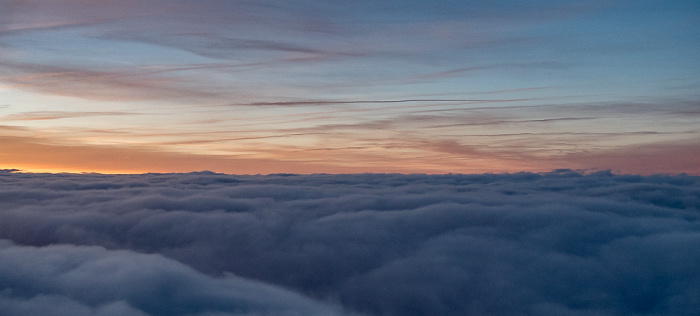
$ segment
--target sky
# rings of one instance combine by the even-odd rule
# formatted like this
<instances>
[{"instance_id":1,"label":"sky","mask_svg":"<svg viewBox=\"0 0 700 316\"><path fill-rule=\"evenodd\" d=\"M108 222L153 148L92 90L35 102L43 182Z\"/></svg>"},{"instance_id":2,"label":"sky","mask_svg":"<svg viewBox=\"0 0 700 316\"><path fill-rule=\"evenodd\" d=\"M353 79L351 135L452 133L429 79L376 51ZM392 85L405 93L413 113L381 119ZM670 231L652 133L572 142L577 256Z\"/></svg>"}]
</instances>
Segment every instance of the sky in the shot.
<instances>
[{"instance_id":1,"label":"sky","mask_svg":"<svg viewBox=\"0 0 700 316\"><path fill-rule=\"evenodd\" d=\"M544 171L562 168L635 174L700 174L700 44L700 4L696 1L476 1L262 0L258 1L112 0L0 0L0 168L30 171L122 173L212 171L236 174L397 172L402 173L463 173Z\"/></svg>"},{"instance_id":2,"label":"sky","mask_svg":"<svg viewBox=\"0 0 700 316\"><path fill-rule=\"evenodd\" d=\"M230 175L211 172L113 175L97 174L0 172L0 310L7 316L63 315L72 316L283 316L316 315L321 316L546 315L589 316L696 315L700 306L700 177L687 175L621 175L606 171L584 174L567 170L544 173L447 175L403 174Z\"/></svg>"}]
</instances>

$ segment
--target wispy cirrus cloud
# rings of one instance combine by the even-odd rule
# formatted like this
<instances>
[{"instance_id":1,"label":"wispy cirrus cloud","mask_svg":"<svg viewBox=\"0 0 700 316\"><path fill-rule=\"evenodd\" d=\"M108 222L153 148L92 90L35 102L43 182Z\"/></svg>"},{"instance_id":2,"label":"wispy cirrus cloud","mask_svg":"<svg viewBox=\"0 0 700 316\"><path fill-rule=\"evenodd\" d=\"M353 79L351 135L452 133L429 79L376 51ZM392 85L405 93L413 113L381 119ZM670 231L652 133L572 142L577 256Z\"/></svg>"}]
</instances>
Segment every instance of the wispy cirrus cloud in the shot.
<instances>
[{"instance_id":1,"label":"wispy cirrus cloud","mask_svg":"<svg viewBox=\"0 0 700 316\"><path fill-rule=\"evenodd\" d=\"M119 46L128 51L132 42L177 49L207 57L265 71L282 63L302 63L315 65L314 71L328 72L323 63L340 58L351 58L370 67L384 63L373 58L384 56L394 58L415 53L417 47L430 53L437 47L453 45L454 40L438 36L433 40L418 44L414 41L397 41L393 44L384 41L388 30L381 28L374 32L348 32L364 19L360 13L364 4L349 5L349 10L339 9L347 5L338 3L320 7L307 3L291 6L275 1L261 3L208 1L195 5L185 2L135 2L128 5L111 1L90 5L78 0L61 2L61 6L39 1L21 1L14 3L7 20L19 25L13 29L48 31L59 28L90 29L89 36ZM18 78L8 78L19 87L34 88L44 86L59 86L63 91L76 90L94 90L91 82L99 80L106 75L114 79L102 82L117 89L113 93L108 89L102 89L103 94L116 94L146 97L148 90L153 90L149 98L159 96L165 99L167 94L184 97L184 93L206 99L206 85L194 84L202 78L181 80L180 75L173 73L155 78L135 77L147 75L140 70L128 69L103 70L91 68L75 69L68 65L57 65L55 70L66 68L63 83L47 82L39 77L30 77L37 81L15 82ZM443 21L424 21L414 27L422 34L441 33L448 29L467 28L442 25ZM395 37L412 37L416 31L406 33L406 21L397 21ZM34 72L25 65L3 65L31 76ZM363 82L349 76L339 80L336 84L354 84ZM285 71L289 76L303 75L303 71L287 67ZM210 89L220 93L223 82L211 82L216 88ZM170 71L195 70L185 64ZM468 35L463 41L474 43L480 40ZM273 78L266 83L280 86L279 78ZM120 80L113 78L120 73L130 77ZM413 43L405 47L394 47L396 43ZM46 93L61 93L53 89L42 89ZM331 14L327 19L318 10ZM227 68L231 66L214 65L214 68ZM206 16L208 21L202 21L201 16ZM248 68L248 74L257 72ZM86 97L96 98L97 93ZM328 32L336 28L339 32ZM37 63L32 68L41 67Z\"/></svg>"},{"instance_id":2,"label":"wispy cirrus cloud","mask_svg":"<svg viewBox=\"0 0 700 316\"><path fill-rule=\"evenodd\" d=\"M213 91L208 91L203 87L192 85L186 75L175 75L161 76L167 72L181 72L196 69L220 68L220 65L185 66L181 67L155 66L97 70L78 67L64 67L39 64L13 63L4 62L1 66L8 70L9 75L4 76L2 80L18 88L33 90L56 95L72 96L95 100L120 100L177 99L206 98L221 95Z\"/></svg>"},{"instance_id":3,"label":"wispy cirrus cloud","mask_svg":"<svg viewBox=\"0 0 700 316\"><path fill-rule=\"evenodd\" d=\"M25 112L7 115L3 117L6 120L26 121L41 120L53 120L71 118L76 118L94 116L109 116L132 115L136 113L120 112L87 112L65 111L36 111L34 112Z\"/></svg>"},{"instance_id":4,"label":"wispy cirrus cloud","mask_svg":"<svg viewBox=\"0 0 700 316\"><path fill-rule=\"evenodd\" d=\"M295 106L320 105L353 104L376 104L399 103L439 103L448 102L452 103L457 102L503 102L499 100L463 99L401 99L399 100L310 100L288 101L266 102L256 102L247 104L253 106ZM373 109L365 109L369 111ZM419 106L425 106L424 104ZM383 110L387 108L382 108Z\"/></svg>"}]
</instances>

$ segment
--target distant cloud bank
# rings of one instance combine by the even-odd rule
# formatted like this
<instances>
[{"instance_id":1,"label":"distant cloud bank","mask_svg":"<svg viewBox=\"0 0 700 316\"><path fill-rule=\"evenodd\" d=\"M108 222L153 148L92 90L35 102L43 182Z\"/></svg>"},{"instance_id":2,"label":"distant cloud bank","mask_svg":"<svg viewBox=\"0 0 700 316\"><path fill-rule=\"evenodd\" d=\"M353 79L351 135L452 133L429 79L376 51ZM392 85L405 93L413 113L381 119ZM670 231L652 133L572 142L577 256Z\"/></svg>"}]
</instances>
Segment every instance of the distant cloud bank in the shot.
<instances>
[{"instance_id":1,"label":"distant cloud bank","mask_svg":"<svg viewBox=\"0 0 700 316\"><path fill-rule=\"evenodd\" d=\"M121 175L79 174L27 174L9 170L0 173L0 309L11 315L288 315L692 315L700 309L700 176L628 176L602 172L586 175L566 170L542 174L416 175L385 174L240 176L209 173Z\"/></svg>"}]
</instances>

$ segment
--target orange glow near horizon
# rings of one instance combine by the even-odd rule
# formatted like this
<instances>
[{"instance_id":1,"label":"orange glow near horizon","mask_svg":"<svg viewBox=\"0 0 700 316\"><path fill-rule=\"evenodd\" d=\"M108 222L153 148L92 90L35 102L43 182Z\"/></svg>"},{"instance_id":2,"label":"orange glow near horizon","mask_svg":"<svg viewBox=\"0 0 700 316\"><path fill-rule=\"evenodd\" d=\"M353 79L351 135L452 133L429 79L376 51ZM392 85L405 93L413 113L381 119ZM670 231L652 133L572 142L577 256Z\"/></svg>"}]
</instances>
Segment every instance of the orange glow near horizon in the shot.
<instances>
[{"instance_id":1,"label":"orange glow near horizon","mask_svg":"<svg viewBox=\"0 0 700 316\"><path fill-rule=\"evenodd\" d=\"M434 174L457 173L510 173L523 171L544 172L556 169L599 170L598 164L609 166L612 171L619 173L646 174L666 173L671 174L684 173L700 175L700 170L695 159L700 149L699 143L659 144L652 146L639 146L597 153L541 156L516 155L515 151L510 156L485 154L472 149L444 154L433 152L434 148L426 148L422 151L415 149L396 155L397 151L351 149L337 150L272 150L262 156L211 155L164 151L144 146L82 145L69 145L35 137L5 136L0 138L0 146L4 149L0 156L0 166L5 169L18 169L29 172L130 174L151 173L180 173L206 170L225 174L255 174L288 173L306 174L321 173L419 173ZM666 159L671 167L660 168L654 162ZM446 149L441 145L436 149L454 151L451 147Z\"/></svg>"},{"instance_id":2,"label":"orange glow near horizon","mask_svg":"<svg viewBox=\"0 0 700 316\"><path fill-rule=\"evenodd\" d=\"M445 160L395 157L390 161L381 156L369 157L362 154L342 154L345 159L333 161L333 156L326 156L323 160L318 157L324 154L314 150L311 155L300 153L286 157L280 153L263 158L189 154L185 153L165 152L139 147L80 145L65 146L38 141L34 138L20 137L0 137L0 145L6 150L0 157L0 164L5 169L18 169L31 172L59 172L76 173L93 172L109 174L122 174L186 172L207 170L220 173L239 174L297 173L301 174L324 173L424 173L430 174L455 173L512 172L527 170L547 171L545 168L535 169L502 160L481 158L470 161L449 159ZM357 159L360 163L353 163L350 157Z\"/></svg>"},{"instance_id":3,"label":"orange glow near horizon","mask_svg":"<svg viewBox=\"0 0 700 316\"><path fill-rule=\"evenodd\" d=\"M378 5L361 2L311 2L257 5L242 1L101 1L68 0L62 1L8 1L0 11L0 165L34 171L123 173L211 171L236 174L299 173L425 173L544 172L555 169L598 170L640 174L671 173L700 174L700 118L698 33L690 25L697 20L697 8L687 3L642 3L637 10L620 3L603 6L513 3L507 7L490 3L422 2L408 7L392 1ZM621 11L636 17L619 19Z\"/></svg>"}]
</instances>

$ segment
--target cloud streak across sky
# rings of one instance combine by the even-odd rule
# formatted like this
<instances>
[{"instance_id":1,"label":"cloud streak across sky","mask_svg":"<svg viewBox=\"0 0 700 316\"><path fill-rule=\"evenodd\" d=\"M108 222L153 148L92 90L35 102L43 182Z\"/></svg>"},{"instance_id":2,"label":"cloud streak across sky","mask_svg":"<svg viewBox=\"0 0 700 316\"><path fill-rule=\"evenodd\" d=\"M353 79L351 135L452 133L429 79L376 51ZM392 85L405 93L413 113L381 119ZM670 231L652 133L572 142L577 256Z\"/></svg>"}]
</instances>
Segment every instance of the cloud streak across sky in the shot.
<instances>
[{"instance_id":1,"label":"cloud streak across sky","mask_svg":"<svg viewBox=\"0 0 700 316\"><path fill-rule=\"evenodd\" d=\"M694 176L624 176L603 172L586 175L566 170L543 174L417 175L386 174L237 176L209 173L121 175L79 174L27 174L5 171L0 176L0 306L11 315L44 315L47 308L65 315L553 315L692 315L700 308L697 294L700 289L700 180Z\"/></svg>"},{"instance_id":2,"label":"cloud streak across sky","mask_svg":"<svg viewBox=\"0 0 700 316\"><path fill-rule=\"evenodd\" d=\"M23 128L31 142L56 146L90 147L94 151L146 151L160 155L197 155L201 161L236 160L226 167L213 163L201 168L182 166L165 170L153 170L145 163L134 162L129 169L110 170L110 162L83 162L85 171L126 172L213 170L234 173L250 173L252 169L234 167L269 160L251 173L290 172L485 172L546 171L555 168L613 169L624 173L700 173L698 166L681 165L654 158L648 166L628 168L623 163L667 143L683 148L684 155L697 154L698 98L698 5L693 1L676 1L671 4L648 1L507 1L496 3L473 1L294 1L164 1L0 0L0 125ZM12 155L0 157L0 167L33 170L76 171L50 159L23 160ZM456 144L453 153L467 147L477 149L480 155L448 154L438 146L415 146L427 142ZM338 126L352 126L354 130L328 131ZM567 137L602 133L610 137ZM507 139L482 135L524 135ZM624 156L609 155L610 151L625 152ZM70 160L82 161L80 154Z\"/></svg>"}]
</instances>

